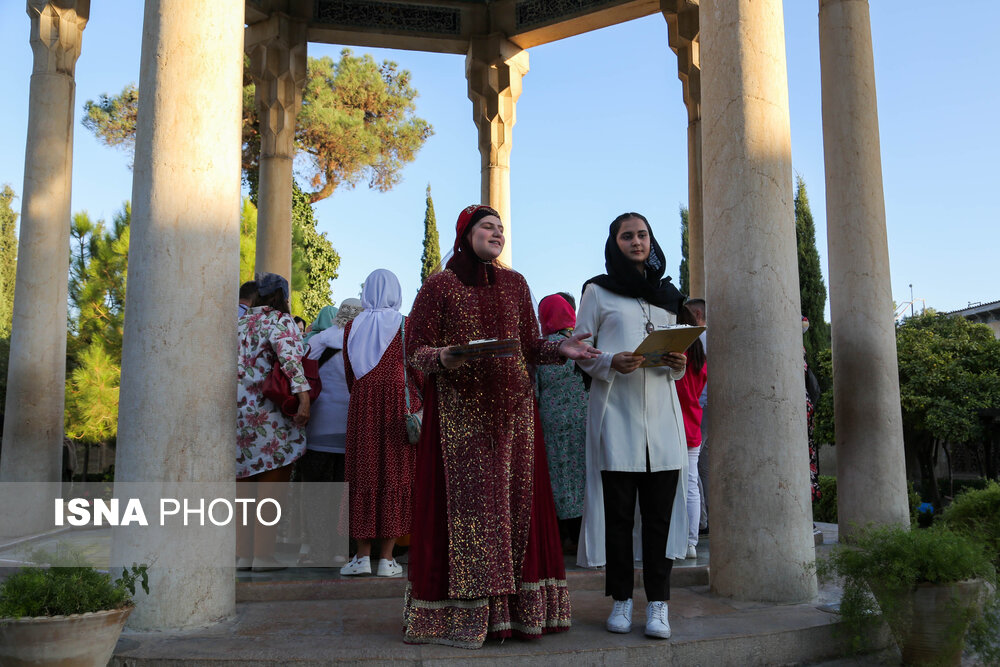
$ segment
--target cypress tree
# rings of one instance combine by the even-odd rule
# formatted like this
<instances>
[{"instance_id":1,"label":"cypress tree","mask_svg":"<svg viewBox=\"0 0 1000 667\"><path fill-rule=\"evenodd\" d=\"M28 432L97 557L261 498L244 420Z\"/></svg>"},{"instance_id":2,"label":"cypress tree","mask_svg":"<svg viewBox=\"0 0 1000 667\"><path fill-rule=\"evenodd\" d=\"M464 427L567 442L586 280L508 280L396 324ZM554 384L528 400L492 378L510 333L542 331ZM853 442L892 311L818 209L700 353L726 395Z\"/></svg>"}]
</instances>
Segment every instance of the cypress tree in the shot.
<instances>
[{"instance_id":1,"label":"cypress tree","mask_svg":"<svg viewBox=\"0 0 1000 667\"><path fill-rule=\"evenodd\" d=\"M807 360L811 369L820 377L821 367L819 357L821 352L830 347L830 326L824 319L827 294L823 279L819 256L815 239L815 227L803 179L797 176L796 191L794 202L798 268L802 314L809 319L810 327L804 338ZM830 378L820 378L822 382Z\"/></svg>"},{"instance_id":2,"label":"cypress tree","mask_svg":"<svg viewBox=\"0 0 1000 667\"><path fill-rule=\"evenodd\" d=\"M681 206L679 211L681 220L681 260L679 270L679 288L682 293L686 295L690 295L689 256L689 211L687 207Z\"/></svg>"},{"instance_id":3,"label":"cypress tree","mask_svg":"<svg viewBox=\"0 0 1000 667\"><path fill-rule=\"evenodd\" d=\"M441 255L439 237L436 225L436 220L431 193L431 187L429 183L426 190L426 201L424 225L424 234L421 273L421 283L429 277L441 261Z\"/></svg>"}]
</instances>

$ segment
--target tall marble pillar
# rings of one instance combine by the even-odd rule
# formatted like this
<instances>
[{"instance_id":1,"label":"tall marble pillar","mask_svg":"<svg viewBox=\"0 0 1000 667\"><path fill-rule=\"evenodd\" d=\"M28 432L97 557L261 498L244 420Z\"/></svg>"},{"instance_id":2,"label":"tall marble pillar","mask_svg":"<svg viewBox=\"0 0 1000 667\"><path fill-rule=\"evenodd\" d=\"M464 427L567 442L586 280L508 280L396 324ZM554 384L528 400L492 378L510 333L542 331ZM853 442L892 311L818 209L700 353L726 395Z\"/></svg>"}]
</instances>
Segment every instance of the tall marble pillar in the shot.
<instances>
[{"instance_id":1,"label":"tall marble pillar","mask_svg":"<svg viewBox=\"0 0 1000 667\"><path fill-rule=\"evenodd\" d=\"M702 126L706 264L713 268L707 294L712 324L708 331L712 362L709 402L712 411L710 504L712 511L712 564L710 580L712 591L735 599L791 603L804 601L816 595L816 580L809 567L815 558L812 534L799 294L793 204L789 110L781 0L704 0L701 4Z\"/></svg>"},{"instance_id":2,"label":"tall marble pillar","mask_svg":"<svg viewBox=\"0 0 1000 667\"><path fill-rule=\"evenodd\" d=\"M700 30L699 5L691 0L660 0L660 8L668 27L668 43L677 56L678 77L683 85L683 100L688 113L687 145L688 149L688 258L689 296L704 298L706 277L704 247L702 175L701 84Z\"/></svg>"},{"instance_id":3,"label":"tall marble pillar","mask_svg":"<svg viewBox=\"0 0 1000 667\"><path fill-rule=\"evenodd\" d=\"M90 0L28 0L27 5L33 61L29 92L29 109L19 245L0 472L0 482L56 482L60 480L64 414L67 300L75 87L74 73L90 8ZM24 509L30 513L17 518L21 527L30 530L51 522L50 504Z\"/></svg>"},{"instance_id":4,"label":"tall marble pillar","mask_svg":"<svg viewBox=\"0 0 1000 667\"><path fill-rule=\"evenodd\" d=\"M838 512L842 533L849 537L852 524L862 526L870 522L909 524L894 321L887 240L869 6L866 0L819 0L819 17L828 240L838 474Z\"/></svg>"},{"instance_id":5,"label":"tall marble pillar","mask_svg":"<svg viewBox=\"0 0 1000 667\"><path fill-rule=\"evenodd\" d=\"M701 118L689 119L687 136L688 143L688 263L690 296L704 298L706 293L706 277L704 236L702 178L702 151Z\"/></svg>"},{"instance_id":6,"label":"tall marble pillar","mask_svg":"<svg viewBox=\"0 0 1000 667\"><path fill-rule=\"evenodd\" d=\"M268 20L248 26L246 34L246 50L250 58L250 70L255 86L255 101L260 120L261 142L258 195L258 213L255 266L256 271L277 273L291 280L292 190L295 125L306 77L307 50L306 22L276 12Z\"/></svg>"},{"instance_id":7,"label":"tall marble pillar","mask_svg":"<svg viewBox=\"0 0 1000 667\"><path fill-rule=\"evenodd\" d=\"M522 78L529 70L528 53L499 34L473 38L466 59L466 71L469 98L473 103L473 116L478 129L479 148L481 155L481 202L489 205L499 212L505 227L506 244L498 260L508 266L512 266L512 226L510 216L510 158L512 146L512 129L516 121L516 103L521 93Z\"/></svg>"},{"instance_id":8,"label":"tall marble pillar","mask_svg":"<svg viewBox=\"0 0 1000 667\"><path fill-rule=\"evenodd\" d=\"M121 483L223 483L235 480L236 358L235 315L239 262L240 164L244 18L244 0L146 0L139 85L142 94L138 111L116 465L116 491ZM163 629L199 626L235 612L233 576L235 533L224 539L199 539L200 533L191 528L172 532L150 531L138 539L122 531L113 534L112 563L149 563L151 595L140 595L128 623L135 629ZM180 567L195 560L200 567Z\"/></svg>"}]
</instances>

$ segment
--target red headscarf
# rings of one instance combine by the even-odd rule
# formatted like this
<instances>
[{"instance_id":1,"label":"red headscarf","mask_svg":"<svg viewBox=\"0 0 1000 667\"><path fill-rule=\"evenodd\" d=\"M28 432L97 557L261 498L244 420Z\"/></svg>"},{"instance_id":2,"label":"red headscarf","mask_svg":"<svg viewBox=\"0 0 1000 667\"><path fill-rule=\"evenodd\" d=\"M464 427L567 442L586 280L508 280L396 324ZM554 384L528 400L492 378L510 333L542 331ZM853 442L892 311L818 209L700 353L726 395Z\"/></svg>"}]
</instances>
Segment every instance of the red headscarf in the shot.
<instances>
[{"instance_id":1,"label":"red headscarf","mask_svg":"<svg viewBox=\"0 0 1000 667\"><path fill-rule=\"evenodd\" d=\"M539 304L539 314L543 337L564 329L573 329L575 325L576 315L571 305L560 294L553 294L543 298Z\"/></svg>"},{"instance_id":2,"label":"red headscarf","mask_svg":"<svg viewBox=\"0 0 1000 667\"><path fill-rule=\"evenodd\" d=\"M472 226L481 219L489 215L500 217L496 211L487 205L471 205L462 210L456 224L456 237L453 248L454 254L445 267L455 273L461 282L468 286L482 286L492 284L495 280L495 261L483 262L475 253L467 237L467 233Z\"/></svg>"}]
</instances>

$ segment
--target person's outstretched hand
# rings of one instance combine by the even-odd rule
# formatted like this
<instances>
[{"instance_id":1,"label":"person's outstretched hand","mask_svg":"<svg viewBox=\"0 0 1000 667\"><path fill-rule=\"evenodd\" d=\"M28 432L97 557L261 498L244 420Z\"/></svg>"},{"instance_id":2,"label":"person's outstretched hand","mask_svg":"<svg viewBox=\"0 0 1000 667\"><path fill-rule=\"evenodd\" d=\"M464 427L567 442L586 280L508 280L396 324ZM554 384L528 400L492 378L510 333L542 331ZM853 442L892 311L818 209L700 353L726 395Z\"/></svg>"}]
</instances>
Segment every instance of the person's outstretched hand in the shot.
<instances>
[{"instance_id":1,"label":"person's outstretched hand","mask_svg":"<svg viewBox=\"0 0 1000 667\"><path fill-rule=\"evenodd\" d=\"M592 335L585 332L580 333L576 333L559 343L559 352L565 357L569 359L576 360L590 359L595 358L601 354L600 350L582 341Z\"/></svg>"}]
</instances>

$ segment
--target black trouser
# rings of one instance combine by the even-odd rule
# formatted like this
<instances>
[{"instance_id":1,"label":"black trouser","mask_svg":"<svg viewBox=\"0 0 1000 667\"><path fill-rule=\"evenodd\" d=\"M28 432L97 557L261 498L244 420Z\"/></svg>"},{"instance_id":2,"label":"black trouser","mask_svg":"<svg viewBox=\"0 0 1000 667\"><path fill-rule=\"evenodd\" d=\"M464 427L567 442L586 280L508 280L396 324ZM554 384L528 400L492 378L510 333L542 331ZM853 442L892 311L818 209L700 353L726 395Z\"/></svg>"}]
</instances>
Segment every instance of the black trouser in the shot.
<instances>
[{"instance_id":1,"label":"black trouser","mask_svg":"<svg viewBox=\"0 0 1000 667\"><path fill-rule=\"evenodd\" d=\"M665 556L673 503L679 476L678 469L658 472L634 472L602 471L605 518L606 576L606 594L617 600L625 600L632 597L634 573L633 543L632 536L637 493L642 523L643 579L647 601L665 601L670 599L669 580L673 562Z\"/></svg>"}]
</instances>

